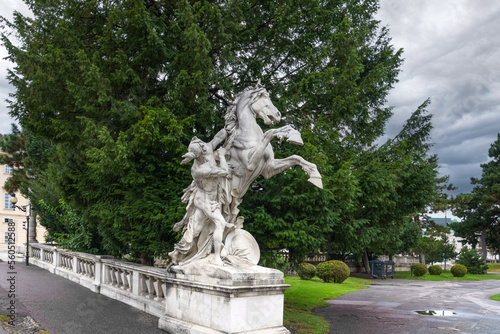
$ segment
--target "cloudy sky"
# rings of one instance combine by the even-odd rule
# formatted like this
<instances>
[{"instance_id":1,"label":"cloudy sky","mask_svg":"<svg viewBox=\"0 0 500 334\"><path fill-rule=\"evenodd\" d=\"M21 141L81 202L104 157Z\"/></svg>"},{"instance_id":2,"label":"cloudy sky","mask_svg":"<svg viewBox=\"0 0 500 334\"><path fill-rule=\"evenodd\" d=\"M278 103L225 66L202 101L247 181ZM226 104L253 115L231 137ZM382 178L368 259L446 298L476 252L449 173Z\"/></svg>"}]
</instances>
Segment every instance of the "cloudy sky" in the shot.
<instances>
[{"instance_id":1,"label":"cloudy sky","mask_svg":"<svg viewBox=\"0 0 500 334\"><path fill-rule=\"evenodd\" d=\"M500 1L492 0L439 0L404 1L400 0L382 0L378 18L391 29L392 42L396 48L403 48L405 61L397 84L389 96L388 105L394 106L395 114L387 129L388 136L396 134L410 114L427 98L431 98L432 103L428 109L433 115L433 125L432 140L435 144L434 151L438 155L442 174L450 176L450 182L459 188L455 193L471 191L470 177L480 177L481 171L480 164L488 161L487 151L500 131Z\"/></svg>"},{"instance_id":2,"label":"cloudy sky","mask_svg":"<svg viewBox=\"0 0 500 334\"><path fill-rule=\"evenodd\" d=\"M471 191L470 177L480 177L481 171L480 164L488 160L487 152L500 130L500 0L421 0L417 1L389 0L381 0L381 9L376 17L390 28L395 48L403 48L405 61L397 84L388 99L388 105L393 106L395 114L387 129L387 136L391 137L399 132L404 122L415 109L429 97L432 103L428 110L434 114L432 140L435 144L434 153L438 154L441 167L441 175L450 175L450 182L459 187L455 193ZM7 68L13 65L1 59L0 64L0 133L10 133L10 123L14 122L9 118L5 100L12 89L5 78ZM10 18L14 9L25 11L23 3L19 0L3 0L0 15ZM0 57L6 57L6 51L0 47Z\"/></svg>"}]
</instances>

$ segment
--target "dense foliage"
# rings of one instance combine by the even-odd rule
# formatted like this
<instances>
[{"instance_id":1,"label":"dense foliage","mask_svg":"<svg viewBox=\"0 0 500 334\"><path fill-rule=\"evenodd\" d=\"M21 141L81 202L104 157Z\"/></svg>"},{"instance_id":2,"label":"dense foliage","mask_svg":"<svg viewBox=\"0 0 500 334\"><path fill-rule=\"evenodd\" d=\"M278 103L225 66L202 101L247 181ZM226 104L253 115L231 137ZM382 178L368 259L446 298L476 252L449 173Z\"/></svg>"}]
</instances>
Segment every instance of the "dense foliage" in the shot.
<instances>
[{"instance_id":1,"label":"dense foliage","mask_svg":"<svg viewBox=\"0 0 500 334\"><path fill-rule=\"evenodd\" d=\"M454 277L461 277L465 276L466 273L467 275L467 267L461 264L457 264L453 266L452 265L451 272Z\"/></svg>"},{"instance_id":2,"label":"dense foliage","mask_svg":"<svg viewBox=\"0 0 500 334\"><path fill-rule=\"evenodd\" d=\"M191 181L189 166L178 165L193 134L202 139L210 139L222 127L224 110L235 94L261 79L284 118L281 125L292 124L301 132L305 143L303 147L273 142L277 158L298 154L317 165L323 177L324 190L314 188L300 169L291 169L269 180L259 179L247 194L241 208L246 227L256 238L265 254L288 248L291 261L297 263L307 254L320 248L339 255L379 252L394 253L411 246L400 241L403 234L412 235L408 217L422 211L432 200L437 188L437 157L428 155L431 118L426 109L429 101L424 102L411 116L399 134L381 146L376 143L393 111L383 104L399 73L402 52L391 45L388 30L373 18L379 3L375 0L344 1L292 0L250 2L246 1L89 0L25 0L33 14L30 18L17 13L12 23L2 18L3 29L2 40L15 67L8 74L16 90L10 102L11 114L21 123L27 144L41 144L36 166L27 162L36 160L27 149L12 147L11 152L25 151L24 175L32 175L21 189L38 207L43 223L52 234L78 233L84 229L91 248L118 256L127 254L145 261L170 250L178 237L171 228L183 215L185 207L180 200L183 190ZM58 208L61 198L70 211L81 216L82 229L66 224L50 213L49 208ZM43 207L38 204L42 198L48 206Z\"/></svg>"},{"instance_id":3,"label":"dense foliage","mask_svg":"<svg viewBox=\"0 0 500 334\"><path fill-rule=\"evenodd\" d=\"M443 270L440 266L436 265L432 265L428 267L428 271L430 275L441 275L441 274Z\"/></svg>"},{"instance_id":4,"label":"dense foliage","mask_svg":"<svg viewBox=\"0 0 500 334\"><path fill-rule=\"evenodd\" d=\"M418 277L422 276L426 274L428 270L426 265L422 263L416 263L411 266L411 270L412 274Z\"/></svg>"},{"instance_id":5,"label":"dense foliage","mask_svg":"<svg viewBox=\"0 0 500 334\"><path fill-rule=\"evenodd\" d=\"M463 247L460 252L458 259L458 263L463 265L467 268L467 272L471 274L484 274L487 272L488 266L484 264L483 259L482 261L481 254L475 249L470 249L467 247Z\"/></svg>"},{"instance_id":6,"label":"dense foliage","mask_svg":"<svg viewBox=\"0 0 500 334\"><path fill-rule=\"evenodd\" d=\"M313 278L316 274L316 268L313 264L307 263L302 263L298 265L297 270L297 274L301 279L305 280L309 280Z\"/></svg>"},{"instance_id":7,"label":"dense foliage","mask_svg":"<svg viewBox=\"0 0 500 334\"><path fill-rule=\"evenodd\" d=\"M348 266L344 262L335 260L323 262L316 267L316 275L320 278L325 282L341 283L347 279L350 274L350 270Z\"/></svg>"}]
</instances>

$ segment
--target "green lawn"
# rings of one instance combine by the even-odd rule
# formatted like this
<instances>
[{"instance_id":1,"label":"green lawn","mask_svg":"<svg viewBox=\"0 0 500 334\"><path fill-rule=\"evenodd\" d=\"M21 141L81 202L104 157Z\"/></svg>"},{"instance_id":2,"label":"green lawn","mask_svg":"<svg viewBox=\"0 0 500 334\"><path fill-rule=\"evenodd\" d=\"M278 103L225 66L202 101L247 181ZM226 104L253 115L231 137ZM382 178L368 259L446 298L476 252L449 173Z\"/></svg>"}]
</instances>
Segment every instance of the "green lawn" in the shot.
<instances>
[{"instance_id":1,"label":"green lawn","mask_svg":"<svg viewBox=\"0 0 500 334\"><path fill-rule=\"evenodd\" d=\"M495 279L500 280L500 275L490 274L475 275L473 274L467 274L463 277L453 277L450 271L442 271L441 275L431 275L428 273L423 276L419 277L414 276L410 277L410 271L399 271L395 272L394 278L401 279L414 279L418 280L439 281L467 280L471 281Z\"/></svg>"},{"instance_id":2,"label":"green lawn","mask_svg":"<svg viewBox=\"0 0 500 334\"><path fill-rule=\"evenodd\" d=\"M495 263L497 264L488 264L488 271L491 272L500 272L500 263Z\"/></svg>"},{"instance_id":3,"label":"green lawn","mask_svg":"<svg viewBox=\"0 0 500 334\"><path fill-rule=\"evenodd\" d=\"M312 311L314 308L328 305L324 300L334 299L339 296L355 291L366 288L370 281L354 278L349 278L341 284L329 283L323 283L320 279L316 277L311 280L302 280L297 276L289 276L285 278L285 283L291 285L291 288L285 291L285 300L284 325L293 328L295 334L321 334L329 332L329 323L321 317L314 315Z\"/></svg>"},{"instance_id":4,"label":"green lawn","mask_svg":"<svg viewBox=\"0 0 500 334\"><path fill-rule=\"evenodd\" d=\"M500 301L500 294L497 294L492 296L489 298L496 301Z\"/></svg>"}]
</instances>

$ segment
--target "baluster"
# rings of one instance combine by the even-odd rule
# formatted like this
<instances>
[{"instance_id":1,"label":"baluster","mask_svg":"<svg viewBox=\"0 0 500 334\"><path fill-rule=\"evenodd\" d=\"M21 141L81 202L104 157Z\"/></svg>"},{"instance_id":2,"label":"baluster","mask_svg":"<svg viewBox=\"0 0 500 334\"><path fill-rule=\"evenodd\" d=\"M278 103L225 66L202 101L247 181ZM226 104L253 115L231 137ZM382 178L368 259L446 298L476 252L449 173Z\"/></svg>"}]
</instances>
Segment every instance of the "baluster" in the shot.
<instances>
[{"instance_id":1,"label":"baluster","mask_svg":"<svg viewBox=\"0 0 500 334\"><path fill-rule=\"evenodd\" d=\"M127 289L128 291L132 291L132 273L131 271L127 271L127 273L126 277L128 286Z\"/></svg>"},{"instance_id":2,"label":"baluster","mask_svg":"<svg viewBox=\"0 0 500 334\"><path fill-rule=\"evenodd\" d=\"M86 260L82 260L82 274L86 276L88 276L88 261Z\"/></svg>"},{"instance_id":3,"label":"baluster","mask_svg":"<svg viewBox=\"0 0 500 334\"><path fill-rule=\"evenodd\" d=\"M112 269L108 266L106 264L105 269L105 284L113 285L112 278Z\"/></svg>"},{"instance_id":4,"label":"baluster","mask_svg":"<svg viewBox=\"0 0 500 334\"><path fill-rule=\"evenodd\" d=\"M147 297L151 299L155 298L154 297L154 293L153 278L151 276L147 276L146 284L147 292Z\"/></svg>"},{"instance_id":5,"label":"baluster","mask_svg":"<svg viewBox=\"0 0 500 334\"><path fill-rule=\"evenodd\" d=\"M89 267L89 271L90 277L95 278L95 262L92 262Z\"/></svg>"},{"instance_id":6,"label":"baluster","mask_svg":"<svg viewBox=\"0 0 500 334\"><path fill-rule=\"evenodd\" d=\"M164 299L167 293L167 286L165 282L162 282L159 280L161 283L162 296L163 298Z\"/></svg>"},{"instance_id":7,"label":"baluster","mask_svg":"<svg viewBox=\"0 0 500 334\"><path fill-rule=\"evenodd\" d=\"M126 276L127 276L127 272L124 270L120 270L120 274L121 286L122 289L127 290L128 288L128 282Z\"/></svg>"},{"instance_id":8,"label":"baluster","mask_svg":"<svg viewBox=\"0 0 500 334\"><path fill-rule=\"evenodd\" d=\"M118 273L118 269L114 267L112 267L113 279L113 284L114 286L118 286L118 279L117 277Z\"/></svg>"},{"instance_id":9,"label":"baluster","mask_svg":"<svg viewBox=\"0 0 500 334\"><path fill-rule=\"evenodd\" d=\"M112 267L108 267L109 279L110 279L109 284L111 285L115 285L114 268Z\"/></svg>"},{"instance_id":10,"label":"baluster","mask_svg":"<svg viewBox=\"0 0 500 334\"><path fill-rule=\"evenodd\" d=\"M159 301L163 299L164 295L163 294L161 283L161 282L158 278L154 278L154 280L153 284L156 296L154 299L155 301Z\"/></svg>"},{"instance_id":11,"label":"baluster","mask_svg":"<svg viewBox=\"0 0 500 334\"><path fill-rule=\"evenodd\" d=\"M117 271L117 275L118 285L120 288L123 288L124 283L122 279L123 270L122 269L118 269Z\"/></svg>"}]
</instances>

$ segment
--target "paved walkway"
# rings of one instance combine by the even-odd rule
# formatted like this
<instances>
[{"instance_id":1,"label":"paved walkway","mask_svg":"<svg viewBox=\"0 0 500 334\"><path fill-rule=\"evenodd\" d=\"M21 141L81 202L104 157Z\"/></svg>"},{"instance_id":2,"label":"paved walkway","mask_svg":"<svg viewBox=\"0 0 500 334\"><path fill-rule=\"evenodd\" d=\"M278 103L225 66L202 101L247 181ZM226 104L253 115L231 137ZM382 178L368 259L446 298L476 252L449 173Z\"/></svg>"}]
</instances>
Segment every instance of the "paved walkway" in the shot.
<instances>
[{"instance_id":1,"label":"paved walkway","mask_svg":"<svg viewBox=\"0 0 500 334\"><path fill-rule=\"evenodd\" d=\"M392 333L397 334L412 333L477 333L486 334L500 333L500 302L488 299L492 295L500 293L500 280L436 282L390 279L376 280L369 288L348 294L329 301L329 306L315 310L317 314L326 318L331 324L331 333L366 333L373 334ZM424 316L415 312L424 310Z\"/></svg>"},{"instance_id":2,"label":"paved walkway","mask_svg":"<svg viewBox=\"0 0 500 334\"><path fill-rule=\"evenodd\" d=\"M29 322L33 319L44 329L51 334L102 334L151 333L166 334L158 328L158 318L136 309L123 303L93 292L73 282L33 265L26 266L23 259L19 259L15 266L15 298L9 298L8 293L11 284L6 280L11 276L7 261L0 263L0 315L7 315L7 309L11 300L15 301L17 320L23 320ZM14 334L23 333L20 325L15 329ZM6 257L4 252L0 257L5 261ZM7 329L0 329L0 334L5 333Z\"/></svg>"}]
</instances>

